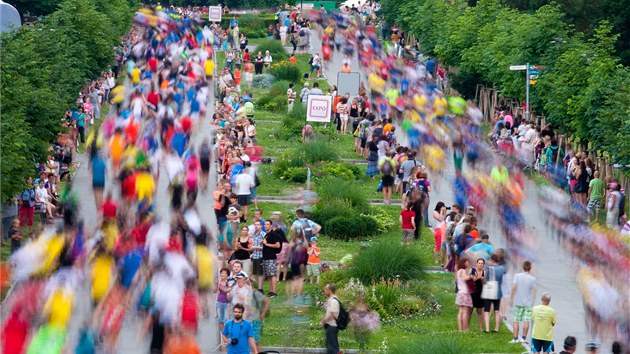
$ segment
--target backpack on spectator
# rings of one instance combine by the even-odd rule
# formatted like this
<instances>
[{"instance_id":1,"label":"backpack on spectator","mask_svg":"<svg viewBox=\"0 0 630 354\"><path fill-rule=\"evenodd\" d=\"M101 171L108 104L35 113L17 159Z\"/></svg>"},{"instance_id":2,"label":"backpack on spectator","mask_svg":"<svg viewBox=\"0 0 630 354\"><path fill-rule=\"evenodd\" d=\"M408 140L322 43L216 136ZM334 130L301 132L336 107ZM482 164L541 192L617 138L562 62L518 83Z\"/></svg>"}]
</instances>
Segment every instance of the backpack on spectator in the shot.
<instances>
[{"instance_id":1,"label":"backpack on spectator","mask_svg":"<svg viewBox=\"0 0 630 354\"><path fill-rule=\"evenodd\" d=\"M343 306L342 302L337 298L334 299L339 303L339 313L336 319L337 327L338 330L346 330L350 321L350 316L348 312Z\"/></svg>"},{"instance_id":2,"label":"backpack on spectator","mask_svg":"<svg viewBox=\"0 0 630 354\"><path fill-rule=\"evenodd\" d=\"M302 230L307 241L310 240L311 237L314 236L313 230L309 223L307 219L302 220L304 221L300 221L300 226Z\"/></svg>"},{"instance_id":3,"label":"backpack on spectator","mask_svg":"<svg viewBox=\"0 0 630 354\"><path fill-rule=\"evenodd\" d=\"M381 168L381 172L386 176L391 176L393 171L393 167L390 160L387 157L384 162Z\"/></svg>"}]
</instances>

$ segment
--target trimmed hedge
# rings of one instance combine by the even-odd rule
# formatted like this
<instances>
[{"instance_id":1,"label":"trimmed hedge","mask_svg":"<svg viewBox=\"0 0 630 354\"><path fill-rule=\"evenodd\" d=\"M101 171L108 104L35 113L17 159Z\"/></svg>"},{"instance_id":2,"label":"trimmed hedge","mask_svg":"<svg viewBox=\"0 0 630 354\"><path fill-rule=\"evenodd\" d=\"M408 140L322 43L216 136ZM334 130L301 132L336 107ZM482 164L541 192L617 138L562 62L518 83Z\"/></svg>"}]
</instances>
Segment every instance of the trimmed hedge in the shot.
<instances>
[{"instance_id":1,"label":"trimmed hedge","mask_svg":"<svg viewBox=\"0 0 630 354\"><path fill-rule=\"evenodd\" d=\"M327 221L324 225L323 233L335 239L348 240L367 237L376 235L379 232L377 223L374 219L364 215L357 215L349 217L341 216L335 217Z\"/></svg>"}]
</instances>

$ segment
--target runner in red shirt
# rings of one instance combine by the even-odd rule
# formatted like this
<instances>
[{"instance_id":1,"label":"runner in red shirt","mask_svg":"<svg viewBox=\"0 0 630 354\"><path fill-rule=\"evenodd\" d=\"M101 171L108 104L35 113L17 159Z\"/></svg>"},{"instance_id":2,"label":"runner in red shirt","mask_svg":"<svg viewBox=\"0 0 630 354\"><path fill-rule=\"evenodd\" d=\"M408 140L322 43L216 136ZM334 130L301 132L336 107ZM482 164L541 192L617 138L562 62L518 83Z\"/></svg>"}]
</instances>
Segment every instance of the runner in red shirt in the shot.
<instances>
[{"instance_id":1,"label":"runner in red shirt","mask_svg":"<svg viewBox=\"0 0 630 354\"><path fill-rule=\"evenodd\" d=\"M189 279L187 282L187 286L182 298L181 311L181 322L182 330L192 335L196 335L198 328L198 318L200 310L200 304L196 286L195 283L195 279Z\"/></svg>"}]
</instances>

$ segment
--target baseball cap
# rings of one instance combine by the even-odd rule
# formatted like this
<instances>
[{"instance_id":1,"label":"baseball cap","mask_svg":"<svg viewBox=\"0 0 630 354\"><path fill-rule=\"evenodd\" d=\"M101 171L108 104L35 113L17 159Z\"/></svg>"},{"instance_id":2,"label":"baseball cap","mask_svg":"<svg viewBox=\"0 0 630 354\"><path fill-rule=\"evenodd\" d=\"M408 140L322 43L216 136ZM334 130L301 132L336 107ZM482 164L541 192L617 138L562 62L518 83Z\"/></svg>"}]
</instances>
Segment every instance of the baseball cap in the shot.
<instances>
[{"instance_id":1,"label":"baseball cap","mask_svg":"<svg viewBox=\"0 0 630 354\"><path fill-rule=\"evenodd\" d=\"M598 344L594 342L588 342L585 346L585 350L594 350L599 349L599 344Z\"/></svg>"},{"instance_id":2,"label":"baseball cap","mask_svg":"<svg viewBox=\"0 0 630 354\"><path fill-rule=\"evenodd\" d=\"M235 278L242 278L247 279L248 277L246 273L242 271L238 273L235 276Z\"/></svg>"},{"instance_id":3,"label":"baseball cap","mask_svg":"<svg viewBox=\"0 0 630 354\"><path fill-rule=\"evenodd\" d=\"M314 236L310 238L310 242L312 242L317 241L317 237Z\"/></svg>"}]
</instances>

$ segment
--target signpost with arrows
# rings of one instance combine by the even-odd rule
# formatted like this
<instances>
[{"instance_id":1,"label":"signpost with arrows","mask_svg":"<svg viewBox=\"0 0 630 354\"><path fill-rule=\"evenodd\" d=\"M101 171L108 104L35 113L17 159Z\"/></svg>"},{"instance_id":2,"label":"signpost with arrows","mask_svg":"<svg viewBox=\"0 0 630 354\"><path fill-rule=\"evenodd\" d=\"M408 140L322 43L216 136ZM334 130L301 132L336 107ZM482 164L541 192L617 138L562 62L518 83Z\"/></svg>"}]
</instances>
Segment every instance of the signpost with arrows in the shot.
<instances>
[{"instance_id":1,"label":"signpost with arrows","mask_svg":"<svg viewBox=\"0 0 630 354\"><path fill-rule=\"evenodd\" d=\"M530 89L530 85L535 85L537 81L541 69L542 71L542 67L538 65L531 65L528 63L525 65L513 65L508 68L512 71L526 71L526 106L525 119L529 121L530 111L529 95Z\"/></svg>"}]
</instances>

